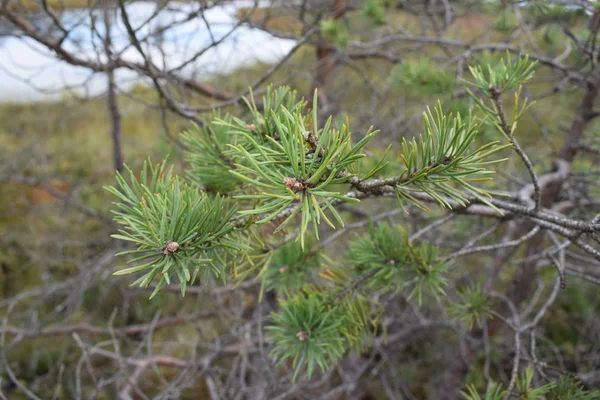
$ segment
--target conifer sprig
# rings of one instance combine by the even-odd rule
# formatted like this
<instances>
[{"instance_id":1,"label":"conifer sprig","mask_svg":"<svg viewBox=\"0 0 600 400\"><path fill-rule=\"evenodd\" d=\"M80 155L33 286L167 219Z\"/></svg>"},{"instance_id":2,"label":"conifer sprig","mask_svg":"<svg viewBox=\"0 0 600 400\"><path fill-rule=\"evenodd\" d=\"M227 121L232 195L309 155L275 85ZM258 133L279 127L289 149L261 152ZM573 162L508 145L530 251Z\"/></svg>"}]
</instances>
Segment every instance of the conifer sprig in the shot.
<instances>
[{"instance_id":1,"label":"conifer sprig","mask_svg":"<svg viewBox=\"0 0 600 400\"><path fill-rule=\"evenodd\" d=\"M474 147L478 132L478 127L472 118L463 119L460 114L454 115L445 115L439 103L433 112L428 108L423 117L424 125L424 132L417 141L414 137L410 142L403 138L401 156L406 168L399 177L397 185L397 193L400 199L405 199L423 209L425 205L410 194L416 191L425 192L444 207L452 208L447 199L451 199L466 207L468 203L468 195L473 196L493 208L495 207L486 200L492 196L490 192L474 185L473 182L490 180L495 171L487 169L491 165L506 160L491 157L510 145L501 145L496 141Z\"/></svg>"},{"instance_id":2,"label":"conifer sprig","mask_svg":"<svg viewBox=\"0 0 600 400\"><path fill-rule=\"evenodd\" d=\"M147 287L156 277L160 277L152 297L175 277L179 282L183 296L187 285L194 282L199 273L204 281L211 275L224 280L226 274L222 266L214 260L220 257L219 252L236 250L238 246L231 236L233 228L230 221L236 209L226 200L218 196L210 197L185 183L173 175L171 169L165 171L165 162L155 167L147 160L143 166L139 181L129 168L125 167L129 180L129 184L121 174L117 173L117 187L104 188L120 200L114 203L116 207L114 219L124 227L112 237L134 243L138 248L117 254L134 256L127 262L139 265L118 271L115 275L146 272L132 284Z\"/></svg>"},{"instance_id":3,"label":"conifer sprig","mask_svg":"<svg viewBox=\"0 0 600 400\"><path fill-rule=\"evenodd\" d=\"M498 92L506 92L517 88L531 79L534 74L537 61L530 60L528 56L518 57L514 60L511 57L509 53L503 58L493 66L489 64L484 67L480 66L468 66L473 78L473 82L468 81L466 82L477 88L483 93Z\"/></svg>"},{"instance_id":4,"label":"conifer sprig","mask_svg":"<svg viewBox=\"0 0 600 400\"><path fill-rule=\"evenodd\" d=\"M228 128L221 124L217 124L212 121L221 119L227 122L231 122L231 116L227 115L223 116L218 112L214 112L210 120L205 121L204 128L200 128L197 124L193 124L191 129L182 134L182 139L187 148L186 155L187 167L185 173L186 180L208 191L222 193L229 193L238 189L241 182L228 171L234 166L233 155L228 145L236 142L237 137L228 134Z\"/></svg>"},{"instance_id":5,"label":"conifer sprig","mask_svg":"<svg viewBox=\"0 0 600 400\"><path fill-rule=\"evenodd\" d=\"M309 379L318 365L323 372L344 354L346 349L343 337L339 333L344 320L338 319L334 309L327 308L321 296L300 294L281 303L282 312L272 314L271 319L273 323L265 329L273 335L272 339L276 345L270 353L281 362L291 358L295 378L305 364Z\"/></svg>"},{"instance_id":6,"label":"conifer sprig","mask_svg":"<svg viewBox=\"0 0 600 400\"><path fill-rule=\"evenodd\" d=\"M449 314L450 316L463 322L466 330L471 330L475 324L480 328L483 320L492 317L490 300L479 285L471 285L458 294L461 301L450 303Z\"/></svg>"},{"instance_id":7,"label":"conifer sprig","mask_svg":"<svg viewBox=\"0 0 600 400\"><path fill-rule=\"evenodd\" d=\"M560 400L564 399L573 400L596 400L600 399L600 391L595 390L591 391L585 390L580 383L570 376L561 376L558 382L539 383L535 384L533 381L533 370L528 368L516 379L516 390L512 397L527 400ZM482 397L474 384L469 384L461 394L465 400L503 400L506 396L506 390L502 384L491 381L490 380Z\"/></svg>"},{"instance_id":8,"label":"conifer sprig","mask_svg":"<svg viewBox=\"0 0 600 400\"><path fill-rule=\"evenodd\" d=\"M265 328L272 336L274 344L271 354L281 364L289 360L294 371L293 380L297 377L299 373L305 369L308 379L312 376L317 367L323 372L329 369L350 348L358 349L363 347L364 338L372 327L370 317L369 303L366 299L358 298L345 298L341 301L337 301L330 293L318 291L300 292L300 293L280 303L281 311L270 315L272 324Z\"/></svg>"},{"instance_id":9,"label":"conifer sprig","mask_svg":"<svg viewBox=\"0 0 600 400\"><path fill-rule=\"evenodd\" d=\"M286 210L291 210L281 225L279 230L299 215L301 220L298 237L303 248L309 224L313 225L315 237L319 237L318 226L323 219L331 228L336 228L328 214L342 227L343 220L333 206L335 201L358 201L330 189L331 185L347 182L352 176L353 164L365 155L360 152L376 133L371 128L363 138L353 145L350 131L347 123L338 130L332 127L332 118L328 119L322 129L318 128L316 110L309 118L300 111L291 112L281 105L278 114L271 110L263 125L276 127L277 136L268 135L256 137L252 132L230 126L234 128L231 132L242 136L244 144L230 146L237 154L235 168L230 171L234 176L248 184L254 193L235 196L239 199L253 201L253 208L240 211L240 215L246 216L259 215L257 223L266 223L278 217ZM315 103L317 98L315 91Z\"/></svg>"},{"instance_id":10,"label":"conifer sprig","mask_svg":"<svg viewBox=\"0 0 600 400\"><path fill-rule=\"evenodd\" d=\"M438 251L436 247L425 244L414 244L409 241L407 233L401 229L393 228L385 224L379 224L369 227L368 235L359 236L349 243L349 262L360 274L371 273L371 277L363 284L367 287L397 293L407 284L414 285L408 299L415 297L420 305L425 291L435 296L446 294L444 288L448 284L445 275L448 263L437 261Z\"/></svg>"},{"instance_id":11,"label":"conifer sprig","mask_svg":"<svg viewBox=\"0 0 600 400\"><path fill-rule=\"evenodd\" d=\"M314 280L316 276L316 271L320 268L323 261L323 257L320 251L313 251L310 240L303 249L298 241L289 241L275 250L269 262L266 274L266 285L268 289L274 289L286 293L303 288L311 284Z\"/></svg>"},{"instance_id":12,"label":"conifer sprig","mask_svg":"<svg viewBox=\"0 0 600 400\"><path fill-rule=\"evenodd\" d=\"M505 145L494 142L481 143L475 118L443 113L440 104L424 112L424 134L411 140L402 140L398 163L404 167L394 174L384 160L373 160L371 172L359 176L358 163L376 132L371 129L359 139L352 137L348 121L336 126L331 117L320 127L317 116L317 92L313 100L313 110L308 112L304 101L288 88L269 89L259 105L252 95L245 101L250 114L245 119L215 113L202 129L196 126L182 137L188 149L186 183L165 169L165 163L155 167L145 162L139 179L127 168L128 180L118 173L116 186L106 189L118 198L114 219L124 227L115 238L134 243L137 248L120 254L132 256L134 266L116 273L144 273L135 283L144 286L158 280L154 295L166 284L178 279L182 291L200 275L202 280L226 277L228 260L239 255L245 260L242 266L232 270L238 279L247 279L251 273L264 278L263 286L280 294L280 311L272 314L268 330L273 347L271 353L280 363L291 362L295 378L304 370L310 378L317 368L325 372L350 349L364 349L380 311L371 294L395 294L409 287L408 299L415 298L420 305L426 293L436 300L445 295L449 279L448 265L434 245L413 242L403 229L382 224L369 227L368 233L350 241L345 263L333 263L327 258L326 249L312 250L312 238L319 241L319 226L322 220L332 227L344 225L336 205L366 197L393 194L424 209L423 192L445 208L457 203L465 207L473 197L493 208L488 200L493 193L479 183L492 179L494 171L490 167L502 160L497 154L510 145L518 149L516 142ZM504 91L516 89L533 74L533 64L526 60L504 61L494 68L472 70L474 84L489 99L476 101L486 116L511 139L516 123L528 106L516 107L510 123L504 118L499 97ZM470 327L490 315L489 301L479 287L469 287L450 308L450 314ZM298 225L275 249L269 242L269 237L293 222ZM265 238L258 226L269 222L277 226ZM393 177L372 178L384 170ZM489 392L493 398L503 391L493 387ZM468 388L468 395L477 396L475 388ZM251 248L241 243L259 243ZM351 192L339 191L345 185Z\"/></svg>"}]
</instances>

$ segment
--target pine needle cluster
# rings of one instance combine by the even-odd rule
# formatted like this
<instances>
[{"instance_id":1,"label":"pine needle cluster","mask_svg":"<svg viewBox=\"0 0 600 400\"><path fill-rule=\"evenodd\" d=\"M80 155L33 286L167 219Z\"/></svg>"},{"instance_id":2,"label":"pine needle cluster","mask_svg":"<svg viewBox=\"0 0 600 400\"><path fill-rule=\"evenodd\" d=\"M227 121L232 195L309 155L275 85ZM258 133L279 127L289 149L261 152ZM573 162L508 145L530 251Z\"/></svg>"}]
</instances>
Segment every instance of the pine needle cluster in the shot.
<instances>
[{"instance_id":1,"label":"pine needle cluster","mask_svg":"<svg viewBox=\"0 0 600 400\"><path fill-rule=\"evenodd\" d=\"M371 197L389 195L422 208L433 202L450 209L456 203L466 207L473 199L486 205L493 194L480 183L492 179L494 166L503 160L498 153L515 142L481 142L477 118L443 113L440 105L424 113L422 135L401 142L396 172L383 157L371 163L371 169L363 174L358 166L376 132L372 128L363 134L352 134L348 120L336 125L330 117L320 126L316 91L311 111L291 88L270 88L259 103L252 94L246 101L247 111L241 116L215 113L200 126L195 125L181 136L187 149L185 177L176 177L164 162L156 167L147 161L139 175L126 168L125 176L117 175L117 185L106 189L116 197L115 219L123 228L114 237L131 243L133 248L122 253L134 266L115 273L141 275L134 283L143 286L156 285L152 297L165 285L178 281L183 295L187 286L198 280L207 285L216 279L262 279L265 288L278 294L280 310L272 315L268 331L272 357L293 367L295 378L304 370L310 378L317 370L325 371L351 349L359 351L367 347L379 324L382 309L375 299L379 295L396 296L400 294L421 304L427 298L437 301L451 297L446 291L451 278L450 264L435 245L413 241L403 227L374 224L346 244L346 254L327 254L330 249L319 245L326 224L332 230L345 226L339 205ZM533 63L524 58L487 69L472 69L473 84L489 100L509 90L516 89L533 74ZM489 315L489 301L479 287L472 287L461 293L452 293L451 315L470 327ZM498 116L499 108L477 99L485 116L504 129L505 123ZM512 130L521 114L516 113L512 122ZM374 177L384 172L391 175ZM518 103L519 90L514 93Z\"/></svg>"}]
</instances>

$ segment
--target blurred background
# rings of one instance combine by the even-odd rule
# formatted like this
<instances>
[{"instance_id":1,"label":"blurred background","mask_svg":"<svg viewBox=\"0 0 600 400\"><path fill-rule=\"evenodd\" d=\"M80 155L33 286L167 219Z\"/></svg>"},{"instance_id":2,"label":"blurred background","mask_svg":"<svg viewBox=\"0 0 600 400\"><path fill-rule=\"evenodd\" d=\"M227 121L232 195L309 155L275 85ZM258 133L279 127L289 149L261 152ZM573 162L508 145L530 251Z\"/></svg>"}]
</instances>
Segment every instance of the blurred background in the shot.
<instances>
[{"instance_id":1,"label":"blurred background","mask_svg":"<svg viewBox=\"0 0 600 400\"><path fill-rule=\"evenodd\" d=\"M507 381L513 356L511 334L488 335L496 351L485 356L482 348L468 355L468 338L434 322L446 318L434 305L419 310L403 298L394 298L387 326L390 332L404 332L384 353L349 356L341 367L311 383L292 383L288 371L276 368L267 356L268 349L256 344L270 306L257 303L259 282L248 280L237 286L190 287L183 300L174 286L148 301L151 291L130 287L131 276L111 276L126 261L113 256L125 246L109 237L119 228L111 221L111 196L103 189L126 164L136 171L149 156L155 163L167 157L179 173L186 167L180 133L217 112L246 116L243 99L251 89L258 100L268 85L289 85L308 100L317 88L319 117L347 118L358 139L372 126L381 130L373 150L372 158L422 132L422 112L440 102L446 111L467 114L475 107L465 88L469 65L496 64L501 57L528 54L539 62L534 80L523 88L524 95L536 103L520 122L518 138L539 173L547 172L579 114L587 88L595 82L599 12L594 1L358 0L222 1L0 0L0 390L1 398L191 399L296 398L316 399L445 398L439 391L456 394L465 380L483 385L491 373ZM554 370L571 373L589 389L600 386L600 261L571 252L568 283L535 332L538 353L526 353L533 365L551 375ZM443 211L398 213L393 199L381 199L344 211L348 223L357 222L357 233L366 228L365 217L380 215L412 232L446 217L448 223L422 236L451 253L484 232L496 228L486 240L494 244L505 237L497 221L481 217L449 216ZM573 201L572 213L583 220L599 213L598 176L600 135L597 122L589 115L563 199ZM501 255L505 257L497 288L512 282L528 255L526 246L518 246L506 256L494 252L465 256L454 276L457 286L472 279L484 280ZM511 156L498 170L495 185L500 190L517 191L529 178L519 158ZM530 313L551 288L556 271L544 264L524 294L523 308ZM481 140L502 140L490 126L482 125ZM334 242L328 252L333 259L344 253L344 242ZM464 363L454 368L452 361L460 358Z\"/></svg>"}]
</instances>

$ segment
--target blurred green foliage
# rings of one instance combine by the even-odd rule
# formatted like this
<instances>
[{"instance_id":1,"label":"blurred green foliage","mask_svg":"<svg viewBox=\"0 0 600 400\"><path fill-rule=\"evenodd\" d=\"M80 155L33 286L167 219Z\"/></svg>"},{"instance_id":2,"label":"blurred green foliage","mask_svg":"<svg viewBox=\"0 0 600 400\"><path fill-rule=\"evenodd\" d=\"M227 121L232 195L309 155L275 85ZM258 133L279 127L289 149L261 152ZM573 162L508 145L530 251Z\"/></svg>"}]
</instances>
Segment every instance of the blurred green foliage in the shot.
<instances>
[{"instance_id":1,"label":"blurred green foliage","mask_svg":"<svg viewBox=\"0 0 600 400\"><path fill-rule=\"evenodd\" d=\"M393 68L390 74L389 81L392 87L401 93L405 93L413 97L434 96L446 97L451 95L455 85L456 76L452 73L444 70L434 61L429 58L420 58L420 59L401 64Z\"/></svg>"}]
</instances>

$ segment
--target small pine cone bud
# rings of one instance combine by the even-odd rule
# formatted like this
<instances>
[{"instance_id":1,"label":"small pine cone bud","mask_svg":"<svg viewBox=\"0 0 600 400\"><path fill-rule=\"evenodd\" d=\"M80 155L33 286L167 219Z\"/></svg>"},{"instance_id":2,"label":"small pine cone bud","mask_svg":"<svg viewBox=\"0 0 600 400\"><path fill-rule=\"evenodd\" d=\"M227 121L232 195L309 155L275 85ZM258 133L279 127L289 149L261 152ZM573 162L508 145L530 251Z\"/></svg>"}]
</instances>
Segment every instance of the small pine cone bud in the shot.
<instances>
[{"instance_id":1,"label":"small pine cone bud","mask_svg":"<svg viewBox=\"0 0 600 400\"><path fill-rule=\"evenodd\" d=\"M301 182L296 179L287 177L283 179L283 182L286 186L287 187L291 189L295 192L299 192L305 189L305 185Z\"/></svg>"},{"instance_id":2,"label":"small pine cone bud","mask_svg":"<svg viewBox=\"0 0 600 400\"><path fill-rule=\"evenodd\" d=\"M173 241L169 242L168 242L165 247L163 253L166 255L170 255L176 252L179 248L180 247L178 243Z\"/></svg>"},{"instance_id":3,"label":"small pine cone bud","mask_svg":"<svg viewBox=\"0 0 600 400\"><path fill-rule=\"evenodd\" d=\"M248 124L247 127L248 130L252 131L256 130L256 126L253 124Z\"/></svg>"},{"instance_id":4,"label":"small pine cone bud","mask_svg":"<svg viewBox=\"0 0 600 400\"><path fill-rule=\"evenodd\" d=\"M287 266L282 266L279 270L280 273L285 273L287 270Z\"/></svg>"},{"instance_id":5,"label":"small pine cone bud","mask_svg":"<svg viewBox=\"0 0 600 400\"><path fill-rule=\"evenodd\" d=\"M305 341L308 337L307 333L305 331L301 331L297 333L296 336L297 337L299 341Z\"/></svg>"},{"instance_id":6,"label":"small pine cone bud","mask_svg":"<svg viewBox=\"0 0 600 400\"><path fill-rule=\"evenodd\" d=\"M261 118L260 120L260 124L263 125L267 122L263 119L265 118Z\"/></svg>"},{"instance_id":7,"label":"small pine cone bud","mask_svg":"<svg viewBox=\"0 0 600 400\"><path fill-rule=\"evenodd\" d=\"M302 134L304 139L309 145L312 151L316 150L318 143L317 139L312 133L308 131L304 131Z\"/></svg>"},{"instance_id":8,"label":"small pine cone bud","mask_svg":"<svg viewBox=\"0 0 600 400\"><path fill-rule=\"evenodd\" d=\"M292 188L297 181L293 178L285 177L283 180L283 182L287 187Z\"/></svg>"}]
</instances>

